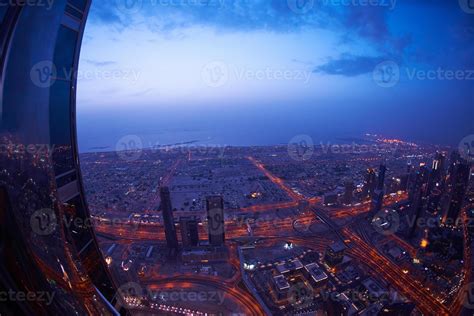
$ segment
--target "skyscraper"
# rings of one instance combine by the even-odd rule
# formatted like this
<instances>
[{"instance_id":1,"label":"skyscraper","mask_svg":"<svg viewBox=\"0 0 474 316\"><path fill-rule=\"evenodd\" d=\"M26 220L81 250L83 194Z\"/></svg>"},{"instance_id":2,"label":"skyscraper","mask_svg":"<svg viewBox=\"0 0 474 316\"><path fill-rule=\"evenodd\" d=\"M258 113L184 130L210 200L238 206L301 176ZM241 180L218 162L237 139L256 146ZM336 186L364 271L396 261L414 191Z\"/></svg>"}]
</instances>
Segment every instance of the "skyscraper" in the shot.
<instances>
[{"instance_id":1,"label":"skyscraper","mask_svg":"<svg viewBox=\"0 0 474 316\"><path fill-rule=\"evenodd\" d=\"M416 174L416 178L412 187L411 197L411 207L409 211L410 216L414 219L412 226L408 228L407 237L411 239L415 236L416 232L417 224L418 220L422 215L423 210L426 203L427 196L426 198L427 187L429 179L430 173L429 169L427 168L425 164L420 164L420 168Z\"/></svg>"},{"instance_id":2,"label":"skyscraper","mask_svg":"<svg viewBox=\"0 0 474 316\"><path fill-rule=\"evenodd\" d=\"M383 162L380 166L378 176L377 182L377 186L376 189L379 190L384 190L384 184L386 172L387 169L384 163Z\"/></svg>"},{"instance_id":3,"label":"skyscraper","mask_svg":"<svg viewBox=\"0 0 474 316\"><path fill-rule=\"evenodd\" d=\"M371 197L372 196L376 186L376 174L374 169L370 168L368 169L365 177L364 188L363 187L364 196L369 197Z\"/></svg>"},{"instance_id":4,"label":"skyscraper","mask_svg":"<svg viewBox=\"0 0 474 316\"><path fill-rule=\"evenodd\" d=\"M209 241L211 246L219 247L224 245L225 241L224 211L224 204L222 196L211 196L206 198L206 202L208 225Z\"/></svg>"},{"instance_id":5,"label":"skyscraper","mask_svg":"<svg viewBox=\"0 0 474 316\"><path fill-rule=\"evenodd\" d=\"M470 172L470 167L466 160L460 159L454 161L451 167L449 178L451 185L449 205L446 218L446 224L453 225L459 216L460 212L462 208L469 182Z\"/></svg>"},{"instance_id":6,"label":"skyscraper","mask_svg":"<svg viewBox=\"0 0 474 316\"><path fill-rule=\"evenodd\" d=\"M377 180L377 185L375 190L372 196L372 201L371 212L373 215L381 211L383 206L384 190L384 186L386 170L386 166L383 164L381 164L380 167Z\"/></svg>"},{"instance_id":7,"label":"skyscraper","mask_svg":"<svg viewBox=\"0 0 474 316\"><path fill-rule=\"evenodd\" d=\"M345 191L343 199L343 204L350 205L352 204L353 194L354 188L354 184L352 180L347 179L345 182Z\"/></svg>"},{"instance_id":8,"label":"skyscraper","mask_svg":"<svg viewBox=\"0 0 474 316\"><path fill-rule=\"evenodd\" d=\"M198 225L197 219L194 217L181 217L180 219L181 235L182 239L183 247L193 247L197 246L199 242Z\"/></svg>"},{"instance_id":9,"label":"skyscraper","mask_svg":"<svg viewBox=\"0 0 474 316\"><path fill-rule=\"evenodd\" d=\"M444 176L444 171L445 157L442 153L438 152L437 152L433 161L428 187L428 194L431 194L432 190L437 186L439 186L441 181Z\"/></svg>"},{"instance_id":10,"label":"skyscraper","mask_svg":"<svg viewBox=\"0 0 474 316\"><path fill-rule=\"evenodd\" d=\"M161 208L164 223L167 246L170 250L178 250L178 242L176 230L173 217L171 200L169 188L167 187L160 187Z\"/></svg>"}]
</instances>

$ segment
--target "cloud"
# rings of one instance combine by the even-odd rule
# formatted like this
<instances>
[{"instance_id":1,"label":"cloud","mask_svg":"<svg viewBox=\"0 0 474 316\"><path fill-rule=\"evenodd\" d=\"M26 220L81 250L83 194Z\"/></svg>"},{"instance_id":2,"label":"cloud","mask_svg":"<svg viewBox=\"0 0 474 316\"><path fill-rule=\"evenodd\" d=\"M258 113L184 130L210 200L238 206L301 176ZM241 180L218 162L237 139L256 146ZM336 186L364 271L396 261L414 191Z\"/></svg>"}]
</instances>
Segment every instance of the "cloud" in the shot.
<instances>
[{"instance_id":1,"label":"cloud","mask_svg":"<svg viewBox=\"0 0 474 316\"><path fill-rule=\"evenodd\" d=\"M370 42L381 49L385 46L397 47L397 50L404 50L403 44L410 44L391 35L387 21L387 13L391 11L389 6L353 6L331 5L326 1L314 1L308 11L303 14L293 11L287 0L219 0L197 1L144 1L135 1L136 5L124 11L124 6L116 5L107 5L98 1L92 6L91 15L93 22L109 25L119 31L134 25L146 25L150 31L166 36L180 29L196 27L207 27L212 28L219 32L234 32L263 31L279 33L290 33L313 28L329 30L345 36L353 41L358 42L362 39ZM121 3L127 0L118 0L114 3Z\"/></svg>"},{"instance_id":2,"label":"cloud","mask_svg":"<svg viewBox=\"0 0 474 316\"><path fill-rule=\"evenodd\" d=\"M358 56L350 55L345 55L338 59L330 59L327 63L320 65L312 71L316 73L321 73L331 75L338 75L348 77L353 77L361 75L372 72L374 70L375 66L385 60L385 58L379 57Z\"/></svg>"}]
</instances>

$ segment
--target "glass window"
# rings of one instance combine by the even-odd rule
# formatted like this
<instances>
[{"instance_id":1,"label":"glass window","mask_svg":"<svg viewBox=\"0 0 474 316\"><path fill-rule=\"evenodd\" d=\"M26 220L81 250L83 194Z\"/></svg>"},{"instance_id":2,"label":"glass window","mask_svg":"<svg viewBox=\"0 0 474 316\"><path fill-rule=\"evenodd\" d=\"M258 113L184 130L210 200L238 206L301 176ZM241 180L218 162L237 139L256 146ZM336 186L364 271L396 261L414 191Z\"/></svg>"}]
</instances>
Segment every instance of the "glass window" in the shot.
<instances>
[{"instance_id":1,"label":"glass window","mask_svg":"<svg viewBox=\"0 0 474 316\"><path fill-rule=\"evenodd\" d=\"M68 2L72 5L84 11L85 9L86 4L86 0L69 0Z\"/></svg>"},{"instance_id":2,"label":"glass window","mask_svg":"<svg viewBox=\"0 0 474 316\"><path fill-rule=\"evenodd\" d=\"M77 32L68 28L64 26L61 26L58 35L55 52L54 59L54 64L57 70L57 77L69 80L73 78L72 68L74 60L77 37Z\"/></svg>"},{"instance_id":3,"label":"glass window","mask_svg":"<svg viewBox=\"0 0 474 316\"><path fill-rule=\"evenodd\" d=\"M4 3L6 1L0 1L0 24L3 23L3 20L5 16L8 9L8 4Z\"/></svg>"},{"instance_id":4,"label":"glass window","mask_svg":"<svg viewBox=\"0 0 474 316\"><path fill-rule=\"evenodd\" d=\"M71 170L74 166L72 155L70 120L70 100L71 82L58 80L52 85L50 92L50 143L55 146L53 153L56 174L58 175Z\"/></svg>"}]
</instances>

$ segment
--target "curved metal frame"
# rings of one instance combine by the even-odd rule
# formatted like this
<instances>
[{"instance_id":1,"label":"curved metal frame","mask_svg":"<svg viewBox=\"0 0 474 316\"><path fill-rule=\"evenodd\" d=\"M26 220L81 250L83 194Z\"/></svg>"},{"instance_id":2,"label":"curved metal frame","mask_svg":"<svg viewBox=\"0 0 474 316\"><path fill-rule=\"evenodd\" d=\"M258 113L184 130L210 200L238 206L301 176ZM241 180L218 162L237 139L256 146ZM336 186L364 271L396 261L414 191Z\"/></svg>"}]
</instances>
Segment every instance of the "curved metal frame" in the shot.
<instances>
[{"instance_id":1,"label":"curved metal frame","mask_svg":"<svg viewBox=\"0 0 474 316\"><path fill-rule=\"evenodd\" d=\"M10 1L5 17L1 22L0 40L0 187L5 193L1 201L9 200L9 207L0 206L7 213L0 225L10 246L25 246L24 252L13 251L7 254L18 262L18 271L11 273L3 260L0 260L0 271L10 273L8 280L0 274L0 286L11 288L12 281L19 290L51 291L59 297L49 304L37 301L31 303L32 309L41 313L63 313L71 308L80 314L93 311L106 314L117 314L112 306L116 301L116 289L99 248L93 228L87 225L90 216L85 199L78 154L76 126L76 98L77 72L82 39L91 0L58 0L51 3L51 7L29 4L19 1L14 4ZM0 254L4 257L6 247L1 246ZM36 273L31 272L32 267L36 268Z\"/></svg>"}]
</instances>

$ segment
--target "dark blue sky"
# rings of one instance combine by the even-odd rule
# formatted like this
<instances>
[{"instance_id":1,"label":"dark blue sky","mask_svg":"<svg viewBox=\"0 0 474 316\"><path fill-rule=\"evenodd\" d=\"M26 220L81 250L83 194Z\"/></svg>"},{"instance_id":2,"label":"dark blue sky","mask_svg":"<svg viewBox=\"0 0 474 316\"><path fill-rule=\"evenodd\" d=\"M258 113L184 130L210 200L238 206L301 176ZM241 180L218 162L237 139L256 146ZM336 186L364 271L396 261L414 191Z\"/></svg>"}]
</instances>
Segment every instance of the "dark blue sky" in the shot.
<instances>
[{"instance_id":1,"label":"dark blue sky","mask_svg":"<svg viewBox=\"0 0 474 316\"><path fill-rule=\"evenodd\" d=\"M388 0L153 0L119 1L94 1L84 39L79 80L79 105L80 131L88 131L93 116L109 113L124 125L133 125L132 119L161 123L160 129L185 123L202 131L224 128L235 130L244 125L255 133L265 132L280 135L282 143L293 134L347 134L369 132L446 144L457 144L465 135L474 134L474 9L470 10L468 1ZM161 117L173 118L172 122Z\"/></svg>"}]
</instances>

